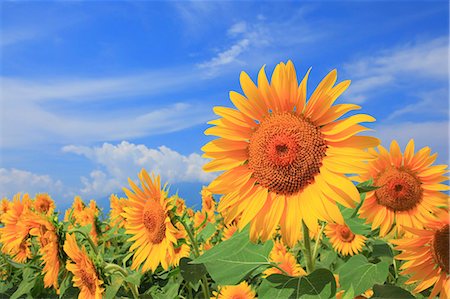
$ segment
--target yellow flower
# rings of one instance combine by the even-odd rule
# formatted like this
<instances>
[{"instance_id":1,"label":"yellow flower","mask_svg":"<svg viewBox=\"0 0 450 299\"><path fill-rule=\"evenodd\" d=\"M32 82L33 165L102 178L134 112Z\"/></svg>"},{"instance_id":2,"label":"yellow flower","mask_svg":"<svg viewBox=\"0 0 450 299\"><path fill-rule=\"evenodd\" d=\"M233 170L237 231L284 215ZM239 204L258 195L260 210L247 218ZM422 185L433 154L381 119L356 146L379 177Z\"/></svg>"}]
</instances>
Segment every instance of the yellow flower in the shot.
<instances>
[{"instance_id":1,"label":"yellow flower","mask_svg":"<svg viewBox=\"0 0 450 299\"><path fill-rule=\"evenodd\" d=\"M30 235L36 236L40 245L39 252L41 256L41 259L44 265L42 271L44 275L44 285L46 288L53 287L58 291L58 276L60 268L59 251L59 245L56 227L44 216L35 214L33 219L28 220L33 223L33 227L30 231Z\"/></svg>"},{"instance_id":2,"label":"yellow flower","mask_svg":"<svg viewBox=\"0 0 450 299\"><path fill-rule=\"evenodd\" d=\"M188 257L190 253L190 249L189 245L183 243L179 246L174 248L174 251L172 256L170 257L168 254L168 262L169 264L175 266L173 267L177 267L179 264L180 259L184 257Z\"/></svg>"},{"instance_id":3,"label":"yellow flower","mask_svg":"<svg viewBox=\"0 0 450 299\"><path fill-rule=\"evenodd\" d=\"M291 276L296 277L306 275L306 273L302 267L298 264L296 259L294 255L290 253L281 241L276 241L269 256L269 260L277 264L285 273L278 269L274 267L265 270L263 274L266 276L269 276L273 274L287 274Z\"/></svg>"},{"instance_id":4,"label":"yellow flower","mask_svg":"<svg viewBox=\"0 0 450 299\"><path fill-rule=\"evenodd\" d=\"M79 288L80 292L78 298L81 299L88 299L90 298L101 299L104 289L100 286L104 283L98 276L95 266L89 257L84 246L80 250L74 236L66 233L66 240L64 244L64 250L70 259L71 261L67 260L66 268L74 275L72 279L74 286Z\"/></svg>"},{"instance_id":5,"label":"yellow flower","mask_svg":"<svg viewBox=\"0 0 450 299\"><path fill-rule=\"evenodd\" d=\"M413 235L409 238L405 238L397 240L391 240L392 243L397 245L395 249L403 252L395 257L396 259L407 261L400 267L402 275L411 275L406 284L418 283L413 292L418 293L428 288L433 287L429 298L435 298L440 292L440 298L450 298L449 253L449 225L450 221L448 211L438 211L438 219L428 222L425 229L421 229L408 227L403 228Z\"/></svg>"},{"instance_id":6,"label":"yellow flower","mask_svg":"<svg viewBox=\"0 0 450 299\"><path fill-rule=\"evenodd\" d=\"M213 160L204 166L204 171L225 171L207 186L209 190L216 194L224 194L219 203L218 212L227 211L225 219L227 223L242 213L239 225L240 230L251 222L250 232L253 240L259 237L266 240L270 238L279 224L281 228L281 234L287 245L292 246L300 239L302 219L312 231L318 231L318 220L343 224L344 221L336 203L352 208L361 200L355 186L345 174L351 173L358 174L365 170L364 162L373 157L365 151L365 148L379 144L378 138L354 135L368 129L358 123L375 121L373 117L365 114L353 115L347 118L341 118L346 112L361 108L352 104L333 105L334 101L349 87L350 81L345 81L334 86L338 75L334 69L322 81L306 103L306 87L309 71L299 86L293 64L290 60L287 64L281 63L275 68L270 85L263 67L258 76L258 86L255 85L246 73L242 72L240 80L245 96L235 92L230 92L230 99L237 108L215 107L214 112L222 118L209 122L214 126L206 130L205 134L220 137L203 146L204 156Z\"/></svg>"},{"instance_id":7,"label":"yellow flower","mask_svg":"<svg viewBox=\"0 0 450 299\"><path fill-rule=\"evenodd\" d=\"M31 252L31 248L30 250L31 243L29 239L24 239L19 245L18 247L14 247L10 252L10 255L13 256L13 261L20 263L24 263L29 259L30 259L32 255Z\"/></svg>"},{"instance_id":8,"label":"yellow flower","mask_svg":"<svg viewBox=\"0 0 450 299\"><path fill-rule=\"evenodd\" d=\"M367 238L362 235L354 234L348 226L344 224L344 225L330 223L325 226L325 232L326 236L330 239L332 245L335 250L344 256L357 254L361 252Z\"/></svg>"},{"instance_id":9,"label":"yellow flower","mask_svg":"<svg viewBox=\"0 0 450 299\"><path fill-rule=\"evenodd\" d=\"M174 206L176 207L176 211L175 211L177 215L182 216L186 209L185 201L177 195L174 195L170 197L170 199L173 205Z\"/></svg>"},{"instance_id":10,"label":"yellow flower","mask_svg":"<svg viewBox=\"0 0 450 299\"><path fill-rule=\"evenodd\" d=\"M174 253L174 246L177 242L176 236L177 232L176 228L172 224L168 212L172 207L169 205L170 201L165 190L161 190L160 177L158 176L151 179L146 171L142 170L139 175L142 186L141 189L129 179L132 191L123 188L128 198L126 207L124 207L124 213L122 214L126 221L125 227L128 234L133 236L128 239L132 244L129 251L134 252L131 269L137 269L142 263L142 271L155 270L160 263L164 269L168 269L169 265L167 256L172 257Z\"/></svg>"},{"instance_id":11,"label":"yellow flower","mask_svg":"<svg viewBox=\"0 0 450 299\"><path fill-rule=\"evenodd\" d=\"M219 293L213 292L213 297L211 298L226 299L251 299L256 298L256 292L248 285L246 281L242 281L239 285L231 286L224 286L219 288Z\"/></svg>"},{"instance_id":12,"label":"yellow flower","mask_svg":"<svg viewBox=\"0 0 450 299\"><path fill-rule=\"evenodd\" d=\"M202 211L206 212L209 215L214 215L215 207L215 202L213 198L212 193L205 187L203 187L201 192L202 202Z\"/></svg>"},{"instance_id":13,"label":"yellow flower","mask_svg":"<svg viewBox=\"0 0 450 299\"><path fill-rule=\"evenodd\" d=\"M55 209L55 205L53 200L49 195L45 193L40 193L42 194L37 194L35 197L34 205L34 209L36 212L41 213L47 215L51 215Z\"/></svg>"},{"instance_id":14,"label":"yellow flower","mask_svg":"<svg viewBox=\"0 0 450 299\"><path fill-rule=\"evenodd\" d=\"M125 221L122 215L121 215L124 211L123 209L126 205L126 199L124 198L118 198L117 195L113 194L110 197L110 208L111 206L110 215L110 224L113 226L124 227L125 223Z\"/></svg>"},{"instance_id":15,"label":"yellow flower","mask_svg":"<svg viewBox=\"0 0 450 299\"><path fill-rule=\"evenodd\" d=\"M9 209L11 203L9 202L7 198L3 198L0 202L0 222L2 222L2 218L4 214L6 214Z\"/></svg>"},{"instance_id":16,"label":"yellow flower","mask_svg":"<svg viewBox=\"0 0 450 299\"><path fill-rule=\"evenodd\" d=\"M12 255L20 254L21 258L26 256L29 257L28 251L25 249L28 248L26 240L28 236L30 228L29 224L24 220L27 220L31 211L32 202L27 194L24 194L22 198L20 192L13 197L12 204L11 202L6 213L2 217L2 222L5 226L0 228L0 242L2 245L2 252Z\"/></svg>"},{"instance_id":17,"label":"yellow flower","mask_svg":"<svg viewBox=\"0 0 450 299\"><path fill-rule=\"evenodd\" d=\"M85 207L85 205L80 196L75 196L74 199L74 203L73 201L72 207L67 210L66 209L64 220L66 222L76 218L77 217L79 213L83 211ZM72 213L72 217L70 220L69 217L70 213Z\"/></svg>"},{"instance_id":18,"label":"yellow flower","mask_svg":"<svg viewBox=\"0 0 450 299\"><path fill-rule=\"evenodd\" d=\"M380 226L380 236L385 236L392 228L394 224L397 231L400 235L403 233L402 226L422 228L424 223L433 218L432 213L436 212L440 206L448 206L448 195L440 191L449 190L449 186L440 183L449 179L444 175L448 172L447 165L430 166L436 159L437 154L430 155L430 148L426 147L414 154L414 141L410 139L403 156L398 144L394 139L391 144L389 153L383 146L378 146L378 152L372 149L369 151L378 158L366 165L366 170L358 180L363 181L373 178L375 186L381 186L377 190L367 193L365 201L359 211L360 216L367 219L367 222L372 222L372 230Z\"/></svg>"}]
</instances>

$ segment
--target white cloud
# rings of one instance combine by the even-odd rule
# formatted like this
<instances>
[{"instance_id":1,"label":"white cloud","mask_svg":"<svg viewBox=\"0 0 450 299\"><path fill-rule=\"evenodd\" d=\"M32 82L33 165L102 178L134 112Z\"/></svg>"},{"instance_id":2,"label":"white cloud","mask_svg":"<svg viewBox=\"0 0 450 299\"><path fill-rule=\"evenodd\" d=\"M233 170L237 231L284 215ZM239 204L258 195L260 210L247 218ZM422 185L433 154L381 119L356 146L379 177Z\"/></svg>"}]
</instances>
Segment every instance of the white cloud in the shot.
<instances>
[{"instance_id":1,"label":"white cloud","mask_svg":"<svg viewBox=\"0 0 450 299\"><path fill-rule=\"evenodd\" d=\"M248 39L242 39L228 49L224 51L217 54L217 56L206 62L197 65L201 68L215 69L215 68L232 63L237 62L237 57L247 49L250 43Z\"/></svg>"},{"instance_id":2,"label":"white cloud","mask_svg":"<svg viewBox=\"0 0 450 299\"><path fill-rule=\"evenodd\" d=\"M65 196L63 192L66 189L61 181L52 179L49 175L45 175L37 174L27 171L13 168L9 169L4 168L0 168L0 197L7 197L12 200L13 195L17 193L28 193L31 197L38 193L49 193L55 201Z\"/></svg>"},{"instance_id":3,"label":"white cloud","mask_svg":"<svg viewBox=\"0 0 450 299\"><path fill-rule=\"evenodd\" d=\"M422 41L400 46L382 51L369 56L344 65L344 72L350 75L354 79L351 87L345 97L350 99L354 102L361 103L371 96L385 89L394 85L413 86L417 87L417 83L421 80L448 81L448 37L441 37L435 39Z\"/></svg>"},{"instance_id":4,"label":"white cloud","mask_svg":"<svg viewBox=\"0 0 450 299\"><path fill-rule=\"evenodd\" d=\"M183 155L167 147L163 146L156 149L149 148L144 145L133 144L126 141L123 141L116 145L105 143L100 147L92 147L71 145L63 147L63 151L67 153L72 153L84 156L95 164L99 168L90 173L90 178L82 178L82 182L84 186L81 191L82 194L98 198L107 195L112 192L117 192L121 186L128 186L127 179L131 178L135 180L140 170L144 168L149 172L153 172L161 175L162 179L170 183L187 182L198 182L205 183L211 181L215 176L210 173L205 173L201 167L208 161L195 152L188 155Z\"/></svg>"},{"instance_id":5,"label":"white cloud","mask_svg":"<svg viewBox=\"0 0 450 299\"><path fill-rule=\"evenodd\" d=\"M245 33L247 30L247 24L245 21L241 21L234 24L228 29L227 34L231 36L235 36L239 34Z\"/></svg>"},{"instance_id":6,"label":"white cloud","mask_svg":"<svg viewBox=\"0 0 450 299\"><path fill-rule=\"evenodd\" d=\"M397 140L402 148L404 149L410 139L415 139L416 151L422 147L429 146L433 153L437 151L438 155L437 163L449 164L449 146L448 142L449 138L449 121L427 121L425 122L404 122L381 124L375 126L375 131L374 136L380 138L384 146L388 147L393 139Z\"/></svg>"},{"instance_id":7,"label":"white cloud","mask_svg":"<svg viewBox=\"0 0 450 299\"><path fill-rule=\"evenodd\" d=\"M1 147L18 147L32 144L53 143L80 143L118 140L171 132L194 126L203 123L211 117L210 107L197 102L181 102L163 105L153 109L151 103L158 104L155 100L149 99L142 100L140 109L128 108L129 97L138 96L150 96L185 88L203 82L189 71L179 70L162 70L139 75L110 78L84 79L72 80L25 80L13 78L1 78L0 84ZM89 104L100 101L104 101L103 105L107 105L106 100L120 102L120 111L109 106L105 109L89 111ZM63 109L74 104L80 105L78 109ZM59 109L51 109L53 103Z\"/></svg>"}]
</instances>

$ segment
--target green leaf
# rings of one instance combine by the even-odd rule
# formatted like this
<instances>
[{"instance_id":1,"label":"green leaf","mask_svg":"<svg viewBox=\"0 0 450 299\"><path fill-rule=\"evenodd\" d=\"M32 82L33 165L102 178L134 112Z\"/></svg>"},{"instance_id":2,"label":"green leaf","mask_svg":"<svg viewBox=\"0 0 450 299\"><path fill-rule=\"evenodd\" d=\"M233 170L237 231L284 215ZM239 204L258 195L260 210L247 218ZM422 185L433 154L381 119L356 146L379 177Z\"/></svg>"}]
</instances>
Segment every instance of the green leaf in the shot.
<instances>
[{"instance_id":1,"label":"green leaf","mask_svg":"<svg viewBox=\"0 0 450 299\"><path fill-rule=\"evenodd\" d=\"M365 193L376 190L380 188L379 186L365 186L357 185L356 187L358 191L360 194Z\"/></svg>"},{"instance_id":2,"label":"green leaf","mask_svg":"<svg viewBox=\"0 0 450 299\"><path fill-rule=\"evenodd\" d=\"M18 288L12 295L10 299L16 299L23 295L28 294L29 294L31 290L34 286L35 284L35 280L25 279L23 280L22 280L18 287Z\"/></svg>"},{"instance_id":3,"label":"green leaf","mask_svg":"<svg viewBox=\"0 0 450 299\"><path fill-rule=\"evenodd\" d=\"M124 280L122 276L118 275L112 275L111 285L106 286L105 294L104 295L106 299L111 299L116 298L116 295L122 285L122 284Z\"/></svg>"},{"instance_id":4,"label":"green leaf","mask_svg":"<svg viewBox=\"0 0 450 299\"><path fill-rule=\"evenodd\" d=\"M179 265L181 273L181 274L184 279L185 280L194 284L199 281L202 277L203 275L207 274L207 270L203 264L191 264L189 263L193 260L189 258L182 258L180 261Z\"/></svg>"},{"instance_id":5,"label":"green leaf","mask_svg":"<svg viewBox=\"0 0 450 299\"><path fill-rule=\"evenodd\" d=\"M258 290L258 295L260 299L285 298L323 298L332 298L336 292L336 283L333 275L328 269L318 269L309 275L297 277L291 277L280 274L274 274L264 279Z\"/></svg>"},{"instance_id":6,"label":"green leaf","mask_svg":"<svg viewBox=\"0 0 450 299\"><path fill-rule=\"evenodd\" d=\"M241 232L236 234L231 238L219 244L207 251L201 256L192 261L191 264L204 264L212 278L220 285L233 285L239 283L246 275L263 265L269 265L268 256L273 246L273 241L269 241L264 244L255 244L250 241L248 235L248 230L246 229Z\"/></svg>"},{"instance_id":7,"label":"green leaf","mask_svg":"<svg viewBox=\"0 0 450 299\"><path fill-rule=\"evenodd\" d=\"M391 248L387 243L380 240L376 240L373 246L372 258L373 257L384 257L382 256L393 258L394 255L392 250Z\"/></svg>"},{"instance_id":8,"label":"green leaf","mask_svg":"<svg viewBox=\"0 0 450 299\"><path fill-rule=\"evenodd\" d=\"M397 286L387 284L385 285L379 285L377 284L373 286L373 290L374 294L371 298L382 299L380 298L391 299L414 299L415 297L409 292Z\"/></svg>"},{"instance_id":9,"label":"green leaf","mask_svg":"<svg viewBox=\"0 0 450 299\"><path fill-rule=\"evenodd\" d=\"M354 234L366 235L371 231L371 227L369 225L365 224L365 219L362 219L357 216L354 209L349 209L342 206L340 206L342 215L344 219L346 224Z\"/></svg>"},{"instance_id":10,"label":"green leaf","mask_svg":"<svg viewBox=\"0 0 450 299\"><path fill-rule=\"evenodd\" d=\"M141 281L142 273L138 272L133 272L135 273L130 273L124 278L122 279L125 281L133 284L137 286L139 286Z\"/></svg>"},{"instance_id":11,"label":"green leaf","mask_svg":"<svg viewBox=\"0 0 450 299\"><path fill-rule=\"evenodd\" d=\"M316 262L316 267L330 268L331 264L335 261L337 257L337 253L333 250L323 250L323 248L320 252L319 260L320 261Z\"/></svg>"},{"instance_id":12,"label":"green leaf","mask_svg":"<svg viewBox=\"0 0 450 299\"><path fill-rule=\"evenodd\" d=\"M342 289L348 290L352 285L354 290L354 294L357 295L364 293L368 289L372 287L376 283L384 283L388 275L389 268L389 264L385 262L380 262L376 264L369 263L366 257L362 255L355 255L348 260L344 265L340 267L339 272L340 281Z\"/></svg>"},{"instance_id":13,"label":"green leaf","mask_svg":"<svg viewBox=\"0 0 450 299\"><path fill-rule=\"evenodd\" d=\"M71 272L67 272L67 274L66 276L61 283L60 287L59 291L60 290L59 298L62 298L67 289L71 286L71 282L72 276L73 276Z\"/></svg>"},{"instance_id":14,"label":"green leaf","mask_svg":"<svg viewBox=\"0 0 450 299\"><path fill-rule=\"evenodd\" d=\"M208 238L212 236L216 231L216 227L214 224L210 223L208 223L201 231L198 235L198 238L204 240L204 241L208 240Z\"/></svg>"}]
</instances>

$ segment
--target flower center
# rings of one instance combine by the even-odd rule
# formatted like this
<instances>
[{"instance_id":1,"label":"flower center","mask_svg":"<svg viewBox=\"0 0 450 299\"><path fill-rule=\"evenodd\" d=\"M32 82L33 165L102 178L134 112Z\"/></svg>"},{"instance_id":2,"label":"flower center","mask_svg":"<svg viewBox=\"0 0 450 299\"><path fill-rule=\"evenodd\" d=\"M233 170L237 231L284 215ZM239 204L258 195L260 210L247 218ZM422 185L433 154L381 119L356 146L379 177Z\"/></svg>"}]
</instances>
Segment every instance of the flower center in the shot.
<instances>
[{"instance_id":1,"label":"flower center","mask_svg":"<svg viewBox=\"0 0 450 299\"><path fill-rule=\"evenodd\" d=\"M319 173L326 150L325 142L319 129L302 116L297 116L285 111L284 113L274 113L264 119L258 128L253 134L250 140L249 149L249 159L248 163L249 167L253 172L254 177L260 185L276 193L288 195L297 193L314 180L314 176Z\"/></svg>"},{"instance_id":2,"label":"flower center","mask_svg":"<svg viewBox=\"0 0 450 299\"><path fill-rule=\"evenodd\" d=\"M440 267L444 271L449 275L449 224L447 224L435 232L434 237L431 244L432 250L431 250L433 257L435 261Z\"/></svg>"},{"instance_id":3,"label":"flower center","mask_svg":"<svg viewBox=\"0 0 450 299\"><path fill-rule=\"evenodd\" d=\"M95 279L92 274L87 273L84 269L81 269L80 272L80 277L82 281L84 286L86 286L91 294L94 295L96 290Z\"/></svg>"},{"instance_id":4,"label":"flower center","mask_svg":"<svg viewBox=\"0 0 450 299\"><path fill-rule=\"evenodd\" d=\"M166 228L165 223L165 213L161 206L158 203L157 205L153 205L145 210L143 214L143 223L145 228L146 228L149 235L150 239L154 244L158 244L162 242L165 237Z\"/></svg>"},{"instance_id":5,"label":"flower center","mask_svg":"<svg viewBox=\"0 0 450 299\"><path fill-rule=\"evenodd\" d=\"M400 168L392 167L387 169L376 177L374 184L381 187L375 191L375 196L377 200L378 204L385 206L394 211L406 211L415 207L422 199L422 193L421 182L412 172L405 168L401 167Z\"/></svg>"},{"instance_id":6,"label":"flower center","mask_svg":"<svg viewBox=\"0 0 450 299\"><path fill-rule=\"evenodd\" d=\"M350 230L348 226L344 225L339 225L338 229L338 233L341 240L341 241L346 242L350 242L354 240L355 236L355 234Z\"/></svg>"}]
</instances>

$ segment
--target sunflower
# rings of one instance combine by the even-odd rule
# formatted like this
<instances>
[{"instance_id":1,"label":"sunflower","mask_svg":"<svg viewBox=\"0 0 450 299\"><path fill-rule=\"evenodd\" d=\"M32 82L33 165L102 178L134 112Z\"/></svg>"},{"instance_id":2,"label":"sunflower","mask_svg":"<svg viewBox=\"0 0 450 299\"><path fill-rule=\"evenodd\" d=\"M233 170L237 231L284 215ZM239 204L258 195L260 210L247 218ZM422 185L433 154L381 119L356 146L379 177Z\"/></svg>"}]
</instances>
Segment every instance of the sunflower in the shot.
<instances>
[{"instance_id":1,"label":"sunflower","mask_svg":"<svg viewBox=\"0 0 450 299\"><path fill-rule=\"evenodd\" d=\"M362 235L354 234L348 226L344 224L344 225L330 223L325 226L325 235L329 238L334 249L339 253L344 256L357 254L361 252L367 238Z\"/></svg>"},{"instance_id":2,"label":"sunflower","mask_svg":"<svg viewBox=\"0 0 450 299\"><path fill-rule=\"evenodd\" d=\"M66 233L66 239L63 248L71 261L67 261L66 267L68 271L72 272L74 286L79 288L80 292L78 298L80 299L91 298L100 299L104 290L101 286L103 282L98 276L95 266L89 257L84 246L80 250L74 236Z\"/></svg>"},{"instance_id":3,"label":"sunflower","mask_svg":"<svg viewBox=\"0 0 450 299\"><path fill-rule=\"evenodd\" d=\"M2 215L2 222L4 226L0 228L0 242L2 245L2 252L12 255L20 254L22 256L29 256L27 248L28 248L26 240L29 236L29 232L31 228L26 220L30 216L31 210L32 202L27 193L22 196L19 192L18 194L14 195L12 203L9 204L9 207L6 213Z\"/></svg>"},{"instance_id":4,"label":"sunflower","mask_svg":"<svg viewBox=\"0 0 450 299\"><path fill-rule=\"evenodd\" d=\"M269 256L269 260L277 264L279 268L283 269L284 273L279 269L273 267L266 270L262 273L266 276L269 276L273 274L287 274L293 277L302 276L307 274L302 267L298 264L296 259L294 255L290 252L287 249L281 241L275 241L274 246Z\"/></svg>"},{"instance_id":5,"label":"sunflower","mask_svg":"<svg viewBox=\"0 0 450 299\"><path fill-rule=\"evenodd\" d=\"M358 174L366 169L363 162L373 157L363 149L379 144L378 138L354 135L368 129L359 122L373 122L374 118L365 114L359 114L344 118L340 118L346 113L361 107L351 104L332 105L339 95L347 89L351 81L345 81L334 86L338 75L334 69L320 83L306 103L306 88L309 71L298 86L294 64L290 60L287 64L281 63L276 66L269 85L263 66L258 76L258 86L255 85L246 73L241 73L240 80L245 96L235 92L230 92L230 99L237 108L215 107L214 112L222 118L208 122L216 126L206 129L205 134L220 137L203 146L204 156L213 160L204 165L204 171L226 171L209 184L208 189L215 194L224 194L219 204L218 212L228 211L225 216L227 222L241 213L240 230L251 222L250 235L255 240L259 236L264 240L268 240L279 224L283 238L288 245L293 246L299 239L302 219L313 232L318 230L318 220L343 224L345 223L336 203L352 208L361 200L355 186L345 174L350 173Z\"/></svg>"},{"instance_id":6,"label":"sunflower","mask_svg":"<svg viewBox=\"0 0 450 299\"><path fill-rule=\"evenodd\" d=\"M52 214L55 208L55 205L53 199L46 193L40 193L42 194L37 194L35 197L34 206L34 210L39 213L50 215Z\"/></svg>"},{"instance_id":7,"label":"sunflower","mask_svg":"<svg viewBox=\"0 0 450 299\"><path fill-rule=\"evenodd\" d=\"M251 299L256 298L256 292L248 285L246 281L242 281L239 285L231 286L224 286L219 288L219 293L213 292L213 297L211 298L224 299Z\"/></svg>"},{"instance_id":8,"label":"sunflower","mask_svg":"<svg viewBox=\"0 0 450 299\"><path fill-rule=\"evenodd\" d=\"M432 286L433 287L429 298L433 298L440 293L440 298L450 298L450 294L449 233L449 225L450 221L448 211L438 211L437 219L428 222L425 229L406 227L403 228L412 234L409 238L406 238L390 241L396 245L395 249L403 252L395 257L399 260L407 260L400 268L402 275L413 275L407 280L406 284L410 284L419 282L413 292L418 293Z\"/></svg>"},{"instance_id":9,"label":"sunflower","mask_svg":"<svg viewBox=\"0 0 450 299\"><path fill-rule=\"evenodd\" d=\"M24 263L29 259L32 257L31 248L30 250L31 244L30 239L24 239L19 245L18 247L14 247L10 253L13 258L12 258L14 262L20 263Z\"/></svg>"},{"instance_id":10,"label":"sunflower","mask_svg":"<svg viewBox=\"0 0 450 299\"><path fill-rule=\"evenodd\" d=\"M235 234L238 229L237 225L235 223L231 223L227 225L226 224L223 230L222 237L222 241L228 240L229 239Z\"/></svg>"},{"instance_id":11,"label":"sunflower","mask_svg":"<svg viewBox=\"0 0 450 299\"><path fill-rule=\"evenodd\" d=\"M176 228L172 225L168 211L172 209L166 191L161 189L160 176L150 178L147 172L143 169L139 175L142 186L142 190L129 179L132 191L123 188L128 198L127 203L122 214L126 221L125 227L126 233L133 236L127 240L133 243L131 244L130 251L134 252L133 260L131 268L135 269L142 264L142 271L144 272L150 269L154 271L160 263L164 269L168 269L169 265L167 256L172 257L174 253L174 246L177 242L176 236L177 232Z\"/></svg>"},{"instance_id":12,"label":"sunflower","mask_svg":"<svg viewBox=\"0 0 450 299\"><path fill-rule=\"evenodd\" d=\"M67 210L66 209L64 220L66 222L70 220L75 219L79 213L83 211L85 207L85 205L83 201L80 196L75 196L74 199L74 203L73 201L72 207Z\"/></svg>"},{"instance_id":13,"label":"sunflower","mask_svg":"<svg viewBox=\"0 0 450 299\"><path fill-rule=\"evenodd\" d=\"M202 211L206 212L208 215L212 216L214 215L215 207L215 202L213 198L212 193L205 187L203 187L201 192L202 202Z\"/></svg>"},{"instance_id":14,"label":"sunflower","mask_svg":"<svg viewBox=\"0 0 450 299\"><path fill-rule=\"evenodd\" d=\"M9 209L10 203L8 199L7 198L3 198L0 202L0 222L2 222L2 218L4 214L6 214Z\"/></svg>"},{"instance_id":15,"label":"sunflower","mask_svg":"<svg viewBox=\"0 0 450 299\"><path fill-rule=\"evenodd\" d=\"M360 216L367 219L367 222L372 222L372 230L380 226L380 236L385 236L395 225L397 233L401 235L403 233L402 226L423 228L423 224L432 219L435 212L442 206L448 207L448 195L442 192L449 189L449 186L441 183L449 179L444 175L448 172L447 165L430 165L435 161L437 154L430 155L430 148L424 147L414 154L414 141L410 139L403 156L397 142L393 140L391 144L389 153L383 146L378 146L378 153L372 148L370 152L378 158L367 164L365 171L358 180L363 181L373 178L375 186L381 186L377 190L367 193L366 198L359 211Z\"/></svg>"},{"instance_id":16,"label":"sunflower","mask_svg":"<svg viewBox=\"0 0 450 299\"><path fill-rule=\"evenodd\" d=\"M42 264L44 265L42 271L44 275L44 285L47 289L53 286L58 291L58 276L60 268L59 251L59 243L55 225L51 222L43 215L34 214L34 217L30 217L28 220L29 225L33 228L30 229L30 235L37 237L38 241L40 245L39 252L41 256Z\"/></svg>"},{"instance_id":17,"label":"sunflower","mask_svg":"<svg viewBox=\"0 0 450 299\"><path fill-rule=\"evenodd\" d=\"M124 198L118 198L117 195L113 194L110 197L110 208L111 206L110 215L110 224L113 226L124 227L125 223L123 216L121 215L124 211L123 209L126 205L126 199Z\"/></svg>"}]
</instances>

